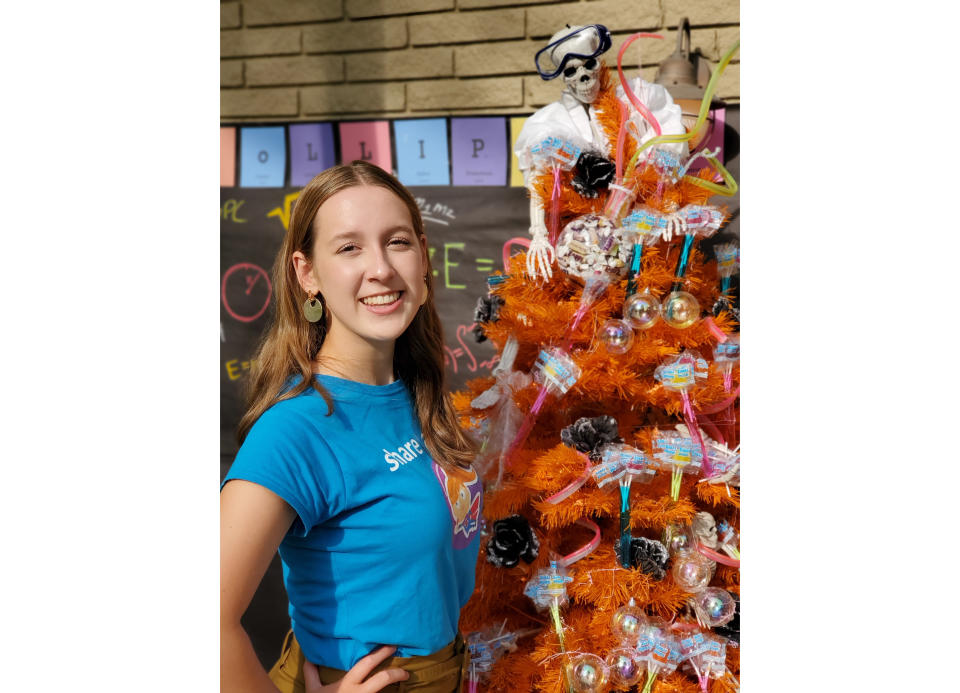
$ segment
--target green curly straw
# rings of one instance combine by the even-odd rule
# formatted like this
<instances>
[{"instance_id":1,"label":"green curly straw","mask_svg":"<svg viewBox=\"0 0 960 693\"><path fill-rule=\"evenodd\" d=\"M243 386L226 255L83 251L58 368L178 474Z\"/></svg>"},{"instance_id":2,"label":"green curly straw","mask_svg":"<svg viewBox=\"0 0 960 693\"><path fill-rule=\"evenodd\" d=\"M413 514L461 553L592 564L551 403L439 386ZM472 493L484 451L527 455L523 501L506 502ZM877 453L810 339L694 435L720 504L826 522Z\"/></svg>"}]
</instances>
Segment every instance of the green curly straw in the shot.
<instances>
[{"instance_id":1,"label":"green curly straw","mask_svg":"<svg viewBox=\"0 0 960 693\"><path fill-rule=\"evenodd\" d=\"M641 153L646 149L661 143L683 142L691 140L696 136L704 124L719 77L723 72L739 47L739 39L721 59L709 81L702 100L697 120L690 132L679 135L663 135L653 138L640 146L628 164L626 177L632 172ZM725 181L727 187L725 188L711 182L691 176L683 177L694 184L725 196L734 196L737 191L737 183L720 162L713 158L705 155L718 169Z\"/></svg>"}]
</instances>

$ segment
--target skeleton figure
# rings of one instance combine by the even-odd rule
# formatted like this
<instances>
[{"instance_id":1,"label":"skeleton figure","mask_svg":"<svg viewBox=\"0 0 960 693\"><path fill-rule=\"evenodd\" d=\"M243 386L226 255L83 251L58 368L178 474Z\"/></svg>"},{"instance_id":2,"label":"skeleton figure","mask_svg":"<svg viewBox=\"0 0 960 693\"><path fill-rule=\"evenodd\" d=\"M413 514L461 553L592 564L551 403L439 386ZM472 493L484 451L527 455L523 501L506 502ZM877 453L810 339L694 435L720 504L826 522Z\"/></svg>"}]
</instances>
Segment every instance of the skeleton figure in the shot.
<instances>
[{"instance_id":1,"label":"skeleton figure","mask_svg":"<svg viewBox=\"0 0 960 693\"><path fill-rule=\"evenodd\" d=\"M703 511L696 513L692 523L693 532L700 543L711 549L716 550L718 543L716 523L715 518L708 512Z\"/></svg>"},{"instance_id":2,"label":"skeleton figure","mask_svg":"<svg viewBox=\"0 0 960 693\"><path fill-rule=\"evenodd\" d=\"M539 51L535 59L538 71L543 79L552 79L562 74L565 87L559 100L540 109L527 120L518 138L515 149L530 197L530 224L531 244L527 254L527 272L532 278L551 279L555 252L549 241L545 223L544 202L535 191L533 183L539 173L529 155L529 150L547 137L555 136L579 146L582 151L612 159L611 145L598 121L593 106L600 93L600 55L610 48L609 32L602 25L568 26L554 34L545 48ZM681 119L681 111L664 87L634 78L630 86L639 99L654 115L661 127L662 134L681 134L685 132ZM655 135L626 97L620 87L617 96L628 107L634 131L641 134L637 142L643 143ZM677 154L685 157L687 152L686 142L672 145Z\"/></svg>"}]
</instances>

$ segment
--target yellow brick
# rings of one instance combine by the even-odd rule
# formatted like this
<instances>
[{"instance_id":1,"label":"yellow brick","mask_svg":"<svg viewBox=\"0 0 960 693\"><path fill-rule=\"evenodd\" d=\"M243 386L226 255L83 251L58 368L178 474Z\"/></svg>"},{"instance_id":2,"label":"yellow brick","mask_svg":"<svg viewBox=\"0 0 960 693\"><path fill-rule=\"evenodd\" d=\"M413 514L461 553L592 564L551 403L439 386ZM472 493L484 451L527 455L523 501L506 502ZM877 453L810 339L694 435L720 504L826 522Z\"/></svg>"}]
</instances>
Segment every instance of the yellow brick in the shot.
<instances>
[{"instance_id":1,"label":"yellow brick","mask_svg":"<svg viewBox=\"0 0 960 693\"><path fill-rule=\"evenodd\" d=\"M255 26L300 23L332 20L343 18L341 0L245 0L243 9L245 24L249 26Z\"/></svg>"},{"instance_id":2,"label":"yellow brick","mask_svg":"<svg viewBox=\"0 0 960 693\"><path fill-rule=\"evenodd\" d=\"M298 84L310 84L336 82L342 82L344 77L343 58L339 56L296 56L292 57L268 58L248 60L246 66L246 77L248 86L260 86Z\"/></svg>"},{"instance_id":3,"label":"yellow brick","mask_svg":"<svg viewBox=\"0 0 960 693\"><path fill-rule=\"evenodd\" d=\"M414 45L426 45L442 43L475 43L479 41L514 38L522 38L524 34L524 9L510 9L459 13L444 13L409 17L411 41Z\"/></svg>"},{"instance_id":4,"label":"yellow brick","mask_svg":"<svg viewBox=\"0 0 960 693\"><path fill-rule=\"evenodd\" d=\"M467 80L442 80L415 82L407 84L409 108L414 111L437 109L471 109L500 107L519 106L523 104L523 90L521 78L517 77Z\"/></svg>"},{"instance_id":5,"label":"yellow brick","mask_svg":"<svg viewBox=\"0 0 960 693\"><path fill-rule=\"evenodd\" d=\"M243 85L243 60L227 60L220 62L220 87L237 87Z\"/></svg>"},{"instance_id":6,"label":"yellow brick","mask_svg":"<svg viewBox=\"0 0 960 693\"><path fill-rule=\"evenodd\" d=\"M220 54L221 58L263 55L273 55L296 54L301 53L301 30L297 28L284 28L274 29L262 29L221 31L221 45Z\"/></svg>"},{"instance_id":7,"label":"yellow brick","mask_svg":"<svg viewBox=\"0 0 960 693\"><path fill-rule=\"evenodd\" d=\"M346 12L348 17L364 17L398 15L407 15L419 13L454 9L455 5L454 0L346 0Z\"/></svg>"},{"instance_id":8,"label":"yellow brick","mask_svg":"<svg viewBox=\"0 0 960 693\"><path fill-rule=\"evenodd\" d=\"M305 115L369 112L374 113L403 110L405 106L405 93L403 84L393 83L381 83L377 84L347 85L301 88L301 96L303 103L303 111Z\"/></svg>"},{"instance_id":9,"label":"yellow brick","mask_svg":"<svg viewBox=\"0 0 960 693\"><path fill-rule=\"evenodd\" d=\"M664 3L664 13L662 26L677 27L683 17L688 17L691 26L704 25L731 24L738 24L740 20L738 0L670 0Z\"/></svg>"},{"instance_id":10,"label":"yellow brick","mask_svg":"<svg viewBox=\"0 0 960 693\"><path fill-rule=\"evenodd\" d=\"M240 2L229 2L227 3L221 3L220 26L221 29L240 28Z\"/></svg>"},{"instance_id":11,"label":"yellow brick","mask_svg":"<svg viewBox=\"0 0 960 693\"><path fill-rule=\"evenodd\" d=\"M532 7L526 10L528 36L548 38L568 24L572 26L601 23L611 31L649 31L662 25L659 3L650 1L639 3L634 0L597 0L593 2L560 5ZM727 3L731 0L720 0Z\"/></svg>"},{"instance_id":12,"label":"yellow brick","mask_svg":"<svg viewBox=\"0 0 960 693\"><path fill-rule=\"evenodd\" d=\"M533 109L538 108L559 99L564 88L562 80L558 78L550 81L544 81L539 76L523 77L524 91L524 106Z\"/></svg>"},{"instance_id":13,"label":"yellow brick","mask_svg":"<svg viewBox=\"0 0 960 693\"><path fill-rule=\"evenodd\" d=\"M460 9L490 8L493 7L515 7L521 5L527 5L553 3L559 2L557 0L459 0L458 5ZM579 0L559 0L561 2L579 2Z\"/></svg>"},{"instance_id":14,"label":"yellow brick","mask_svg":"<svg viewBox=\"0 0 960 693\"><path fill-rule=\"evenodd\" d=\"M297 90L293 88L284 88L280 89L221 89L221 117L283 116L296 116L298 112Z\"/></svg>"},{"instance_id":15,"label":"yellow brick","mask_svg":"<svg viewBox=\"0 0 960 693\"><path fill-rule=\"evenodd\" d=\"M472 45L456 48L454 57L455 71L458 76L481 76L502 74L535 73L534 56L543 45L538 42L525 40Z\"/></svg>"},{"instance_id":16,"label":"yellow brick","mask_svg":"<svg viewBox=\"0 0 960 693\"><path fill-rule=\"evenodd\" d=\"M388 80L433 77L445 77L453 75L453 49L448 47L407 49L399 51L369 52L346 56L346 70L347 80L351 82Z\"/></svg>"},{"instance_id":17,"label":"yellow brick","mask_svg":"<svg viewBox=\"0 0 960 693\"><path fill-rule=\"evenodd\" d=\"M376 49L401 48L407 46L407 18L394 18L379 20L363 20L320 25L304 29L304 50L308 53L346 52Z\"/></svg>"}]
</instances>

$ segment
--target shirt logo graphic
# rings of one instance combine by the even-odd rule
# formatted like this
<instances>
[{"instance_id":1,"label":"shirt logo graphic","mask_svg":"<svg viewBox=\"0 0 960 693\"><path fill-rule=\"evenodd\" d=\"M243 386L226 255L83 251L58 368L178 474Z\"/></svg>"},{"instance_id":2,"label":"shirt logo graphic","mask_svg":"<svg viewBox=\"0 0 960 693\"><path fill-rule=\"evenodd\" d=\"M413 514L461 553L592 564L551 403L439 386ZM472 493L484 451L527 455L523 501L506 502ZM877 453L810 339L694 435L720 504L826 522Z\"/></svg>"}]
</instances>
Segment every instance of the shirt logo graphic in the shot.
<instances>
[{"instance_id":1,"label":"shirt logo graphic","mask_svg":"<svg viewBox=\"0 0 960 693\"><path fill-rule=\"evenodd\" d=\"M474 469L458 469L448 472L434 461L433 469L441 485L454 523L453 544L456 550L467 546L475 534L479 531L482 500L482 482Z\"/></svg>"}]
</instances>

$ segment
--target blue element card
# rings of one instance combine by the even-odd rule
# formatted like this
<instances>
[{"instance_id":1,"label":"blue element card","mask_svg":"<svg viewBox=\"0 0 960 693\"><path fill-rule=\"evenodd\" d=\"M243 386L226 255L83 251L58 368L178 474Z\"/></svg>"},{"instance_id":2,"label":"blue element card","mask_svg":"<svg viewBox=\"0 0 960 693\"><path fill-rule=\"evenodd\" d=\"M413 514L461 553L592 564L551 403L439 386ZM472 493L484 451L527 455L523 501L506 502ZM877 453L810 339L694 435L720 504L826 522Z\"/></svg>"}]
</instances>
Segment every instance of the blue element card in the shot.
<instances>
[{"instance_id":1,"label":"blue element card","mask_svg":"<svg viewBox=\"0 0 960 693\"><path fill-rule=\"evenodd\" d=\"M398 177L403 184L412 186L423 185L450 185L450 179L446 119L442 118L427 119L398 120L393 123L398 169Z\"/></svg>"},{"instance_id":2,"label":"blue element card","mask_svg":"<svg viewBox=\"0 0 960 693\"><path fill-rule=\"evenodd\" d=\"M240 187L284 187L286 161L286 148L284 126L271 126L267 127L240 127L241 152L240 169Z\"/></svg>"}]
</instances>

